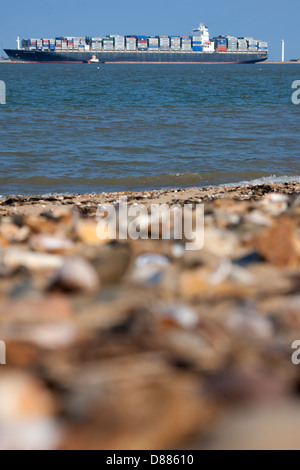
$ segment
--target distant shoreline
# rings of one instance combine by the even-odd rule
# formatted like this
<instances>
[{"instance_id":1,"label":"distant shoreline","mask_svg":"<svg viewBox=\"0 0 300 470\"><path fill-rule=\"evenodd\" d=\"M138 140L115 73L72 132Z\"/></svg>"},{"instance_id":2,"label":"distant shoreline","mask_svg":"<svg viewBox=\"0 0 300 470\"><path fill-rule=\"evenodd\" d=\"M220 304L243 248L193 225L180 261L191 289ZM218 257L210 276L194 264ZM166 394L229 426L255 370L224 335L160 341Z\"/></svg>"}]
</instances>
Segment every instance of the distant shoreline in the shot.
<instances>
[{"instance_id":1,"label":"distant shoreline","mask_svg":"<svg viewBox=\"0 0 300 470\"><path fill-rule=\"evenodd\" d=\"M271 61L261 62L261 64L279 64L283 65L294 64L300 64L300 60L296 61L284 61L286 62L278 61Z\"/></svg>"}]
</instances>

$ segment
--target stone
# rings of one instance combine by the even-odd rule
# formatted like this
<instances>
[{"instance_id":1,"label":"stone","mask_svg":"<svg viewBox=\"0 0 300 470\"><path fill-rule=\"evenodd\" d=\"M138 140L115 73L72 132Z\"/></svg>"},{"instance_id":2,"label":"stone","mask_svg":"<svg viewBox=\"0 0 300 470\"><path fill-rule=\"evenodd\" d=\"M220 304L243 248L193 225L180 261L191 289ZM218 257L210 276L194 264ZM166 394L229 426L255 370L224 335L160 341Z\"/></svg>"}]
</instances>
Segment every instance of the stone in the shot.
<instances>
[{"instance_id":1,"label":"stone","mask_svg":"<svg viewBox=\"0 0 300 470\"><path fill-rule=\"evenodd\" d=\"M238 238L235 234L229 231L225 230L218 229L211 227L205 227L205 243L204 248L209 252L220 257L232 257L236 256L240 245Z\"/></svg>"},{"instance_id":2,"label":"stone","mask_svg":"<svg viewBox=\"0 0 300 470\"><path fill-rule=\"evenodd\" d=\"M97 292L100 287L100 281L97 273L94 267L87 261L79 257L70 257L72 258L67 258L61 268L53 275L53 279L51 283L51 288L58 287L64 289L62 290L86 293L90 293Z\"/></svg>"},{"instance_id":3,"label":"stone","mask_svg":"<svg viewBox=\"0 0 300 470\"><path fill-rule=\"evenodd\" d=\"M6 422L15 421L22 419L32 419L54 415L55 405L50 393L46 389L40 381L33 377L24 373L18 372L1 372L0 391L0 421L2 424Z\"/></svg>"},{"instance_id":4,"label":"stone","mask_svg":"<svg viewBox=\"0 0 300 470\"><path fill-rule=\"evenodd\" d=\"M52 418L56 410L56 405L51 394L41 382L33 376L20 372L1 372L0 393L0 450L51 450L56 448L59 442L61 435L61 430L59 424Z\"/></svg>"},{"instance_id":5,"label":"stone","mask_svg":"<svg viewBox=\"0 0 300 470\"><path fill-rule=\"evenodd\" d=\"M24 226L25 227L19 227L15 224L9 221L7 222L3 222L3 220L0 226L0 237L4 238L7 242L11 243L18 242L23 242L27 240L29 236L30 232L29 228Z\"/></svg>"},{"instance_id":6,"label":"stone","mask_svg":"<svg viewBox=\"0 0 300 470\"><path fill-rule=\"evenodd\" d=\"M52 253L61 254L69 254L75 251L74 245L69 239L58 236L42 234L40 234L31 237L29 241L31 248L36 251Z\"/></svg>"},{"instance_id":7,"label":"stone","mask_svg":"<svg viewBox=\"0 0 300 470\"><path fill-rule=\"evenodd\" d=\"M183 328L192 329L198 324L199 320L194 310L184 305L178 304L163 304L158 306L154 309L154 313L156 317L167 324L178 326Z\"/></svg>"},{"instance_id":8,"label":"stone","mask_svg":"<svg viewBox=\"0 0 300 470\"><path fill-rule=\"evenodd\" d=\"M0 428L0 450L25 451L35 451L56 450L59 445L63 431L62 427L58 420L39 418L35 419L21 420L20 421L7 423L4 428Z\"/></svg>"},{"instance_id":9,"label":"stone","mask_svg":"<svg viewBox=\"0 0 300 470\"><path fill-rule=\"evenodd\" d=\"M80 220L77 225L76 229L77 235L80 241L88 245L95 245L97 246L107 242L110 241L109 234L105 235L103 240L100 239L97 233L97 231L98 223L96 219L94 220Z\"/></svg>"},{"instance_id":10,"label":"stone","mask_svg":"<svg viewBox=\"0 0 300 470\"><path fill-rule=\"evenodd\" d=\"M164 256L153 253L148 253L138 257L135 261L134 265L134 269L132 277L135 282L147 284L153 284L157 283L160 279L163 273L168 267L170 264L170 260Z\"/></svg>"},{"instance_id":11,"label":"stone","mask_svg":"<svg viewBox=\"0 0 300 470\"><path fill-rule=\"evenodd\" d=\"M260 254L265 260L278 267L298 267L300 262L299 241L297 237L295 224L290 217L285 216L274 222L274 226L269 230L264 231L257 239L257 248Z\"/></svg>"},{"instance_id":12,"label":"stone","mask_svg":"<svg viewBox=\"0 0 300 470\"><path fill-rule=\"evenodd\" d=\"M52 234L56 233L58 227L56 221L48 219L49 218L39 216L37 215L32 215L24 217L24 225L28 227L31 231L31 232L36 234L39 233L43 233Z\"/></svg>"},{"instance_id":13,"label":"stone","mask_svg":"<svg viewBox=\"0 0 300 470\"><path fill-rule=\"evenodd\" d=\"M300 440L298 426L300 415L300 409L298 400L294 399L290 400L282 399L277 401L273 401L269 404L263 403L251 403L246 406L240 405L228 410L220 422L219 426L210 432L208 432L204 442L199 437L198 442L194 442L193 449L206 450L238 450L243 451L247 450L262 451L271 450L275 451L279 450L298 450L300 446Z\"/></svg>"},{"instance_id":14,"label":"stone","mask_svg":"<svg viewBox=\"0 0 300 470\"><path fill-rule=\"evenodd\" d=\"M121 280L129 268L131 260L131 255L129 247L125 244L109 244L103 247L91 256L91 254L87 255L98 274L101 280L101 284L115 284L121 281Z\"/></svg>"},{"instance_id":15,"label":"stone","mask_svg":"<svg viewBox=\"0 0 300 470\"><path fill-rule=\"evenodd\" d=\"M254 210L244 216L244 218L245 222L256 225L260 226L271 227L272 225L272 218L268 215L262 211L258 210Z\"/></svg>"},{"instance_id":16,"label":"stone","mask_svg":"<svg viewBox=\"0 0 300 470\"><path fill-rule=\"evenodd\" d=\"M274 328L270 320L262 315L258 313L253 309L246 306L230 313L227 318L225 322L226 327L231 331L235 333L242 338L251 338L265 342L270 341L274 336Z\"/></svg>"},{"instance_id":17,"label":"stone","mask_svg":"<svg viewBox=\"0 0 300 470\"><path fill-rule=\"evenodd\" d=\"M128 361L120 361L119 372L114 365L109 374L108 370L101 368L98 378L84 374L82 385L73 387L75 393L69 402L77 416L77 423L69 429L61 445L62 449L74 450L79 448L84 449L111 450L115 449L140 450L176 448L197 430L204 430L217 414L216 407L205 401L201 395L201 387L196 379L188 375L181 375L177 372L169 370L167 366L162 368L163 373L157 370L155 356L149 361L142 361L141 357L131 365ZM175 426L170 423L181 423Z\"/></svg>"},{"instance_id":18,"label":"stone","mask_svg":"<svg viewBox=\"0 0 300 470\"><path fill-rule=\"evenodd\" d=\"M26 324L38 323L40 324L52 322L63 321L61 322L69 321L73 316L72 308L69 299L62 295L57 293L52 293L41 296L36 293L31 295L15 299L7 299L0 304L0 323L4 329L4 324Z\"/></svg>"},{"instance_id":19,"label":"stone","mask_svg":"<svg viewBox=\"0 0 300 470\"><path fill-rule=\"evenodd\" d=\"M23 250L18 248L8 248L2 252L2 257L0 253L0 259L2 258L3 265L11 269L16 269L22 267L26 268L33 271L49 271L57 269L63 265L63 258L57 255L37 253Z\"/></svg>"}]
</instances>

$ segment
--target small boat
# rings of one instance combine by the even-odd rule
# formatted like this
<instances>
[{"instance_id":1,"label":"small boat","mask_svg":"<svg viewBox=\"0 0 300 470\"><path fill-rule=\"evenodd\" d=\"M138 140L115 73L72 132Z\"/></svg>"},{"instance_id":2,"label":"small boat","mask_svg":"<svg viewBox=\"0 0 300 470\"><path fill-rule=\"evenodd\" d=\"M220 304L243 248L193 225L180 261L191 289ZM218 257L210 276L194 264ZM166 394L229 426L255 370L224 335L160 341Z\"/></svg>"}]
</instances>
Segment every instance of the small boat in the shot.
<instances>
[{"instance_id":1,"label":"small boat","mask_svg":"<svg viewBox=\"0 0 300 470\"><path fill-rule=\"evenodd\" d=\"M88 61L89 64L94 63L98 63L100 62L98 58L97 59L96 55L91 56L93 57Z\"/></svg>"}]
</instances>

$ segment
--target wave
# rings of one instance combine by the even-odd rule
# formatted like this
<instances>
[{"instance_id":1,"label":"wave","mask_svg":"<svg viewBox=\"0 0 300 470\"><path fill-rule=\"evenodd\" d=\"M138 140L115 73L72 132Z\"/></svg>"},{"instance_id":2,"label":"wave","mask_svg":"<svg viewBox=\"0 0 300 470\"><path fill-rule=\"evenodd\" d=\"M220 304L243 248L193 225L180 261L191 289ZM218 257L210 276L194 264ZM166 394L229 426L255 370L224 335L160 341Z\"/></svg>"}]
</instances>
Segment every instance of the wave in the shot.
<instances>
[{"instance_id":1,"label":"wave","mask_svg":"<svg viewBox=\"0 0 300 470\"><path fill-rule=\"evenodd\" d=\"M215 171L208 173L192 172L168 174L137 176L117 178L109 178L99 177L87 179L88 178L51 178L38 176L25 178L0 178L0 185L3 199L8 196L19 195L31 195L35 194L41 196L88 193L114 192L125 191L136 191L156 189L184 188L199 187L199 188L225 186L233 187L238 186L255 186L274 183L285 183L300 182L300 175L290 176L264 175L258 174L254 176L252 171L248 179L241 179L242 173L230 173L230 181L228 181L228 172Z\"/></svg>"},{"instance_id":2,"label":"wave","mask_svg":"<svg viewBox=\"0 0 300 470\"><path fill-rule=\"evenodd\" d=\"M258 186L266 184L272 184L276 183L280 184L289 183L300 182L300 176L296 175L297 176L280 176L272 175L250 180L244 180L237 183L230 183L225 186L245 186L247 185Z\"/></svg>"}]
</instances>

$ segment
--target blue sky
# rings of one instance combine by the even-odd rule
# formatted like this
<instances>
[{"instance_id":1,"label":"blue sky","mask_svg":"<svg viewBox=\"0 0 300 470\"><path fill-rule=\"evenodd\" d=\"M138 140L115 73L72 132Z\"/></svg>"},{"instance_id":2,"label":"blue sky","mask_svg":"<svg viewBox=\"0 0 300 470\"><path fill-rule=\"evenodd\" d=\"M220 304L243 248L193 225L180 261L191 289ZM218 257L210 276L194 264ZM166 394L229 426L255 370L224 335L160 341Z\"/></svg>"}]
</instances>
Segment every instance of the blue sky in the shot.
<instances>
[{"instance_id":1,"label":"blue sky","mask_svg":"<svg viewBox=\"0 0 300 470\"><path fill-rule=\"evenodd\" d=\"M286 58L291 59L300 57L300 29L299 24L300 0L233 0L214 1L185 0L53 0L38 2L34 1L14 0L10 2L1 2L0 11L0 47L11 47L16 45L15 39L18 34L23 38L53 37L63 35L74 36L118 34L147 34L182 35L189 34L192 28L203 22L208 25L211 35L226 34L238 36L253 36L258 39L267 40L270 46L270 58L276 60L281 58L281 38L286 40Z\"/></svg>"}]
</instances>

